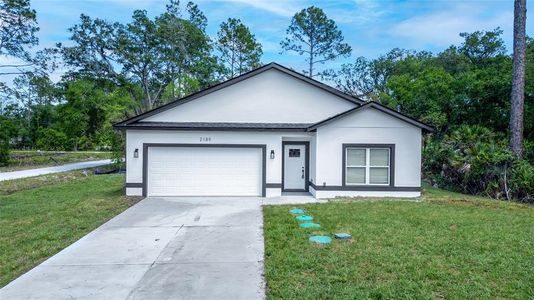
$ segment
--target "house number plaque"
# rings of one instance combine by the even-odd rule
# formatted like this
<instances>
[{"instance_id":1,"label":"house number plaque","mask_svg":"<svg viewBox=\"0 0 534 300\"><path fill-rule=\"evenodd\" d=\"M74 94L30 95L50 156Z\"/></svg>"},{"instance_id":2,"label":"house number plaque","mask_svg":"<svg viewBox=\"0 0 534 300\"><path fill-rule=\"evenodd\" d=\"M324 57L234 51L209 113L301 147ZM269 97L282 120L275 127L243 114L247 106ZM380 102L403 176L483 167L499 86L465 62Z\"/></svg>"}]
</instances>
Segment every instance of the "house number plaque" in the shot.
<instances>
[{"instance_id":1,"label":"house number plaque","mask_svg":"<svg viewBox=\"0 0 534 300\"><path fill-rule=\"evenodd\" d=\"M211 137L200 137L200 142L211 142Z\"/></svg>"}]
</instances>

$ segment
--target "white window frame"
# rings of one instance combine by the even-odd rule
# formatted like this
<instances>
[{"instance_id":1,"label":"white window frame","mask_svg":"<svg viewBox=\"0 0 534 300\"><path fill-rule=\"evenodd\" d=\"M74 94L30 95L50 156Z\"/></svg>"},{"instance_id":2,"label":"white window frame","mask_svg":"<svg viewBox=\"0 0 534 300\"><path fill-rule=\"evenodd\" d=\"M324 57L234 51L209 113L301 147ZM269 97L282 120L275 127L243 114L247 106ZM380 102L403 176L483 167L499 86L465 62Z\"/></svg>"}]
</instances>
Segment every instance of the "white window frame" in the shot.
<instances>
[{"instance_id":1,"label":"white window frame","mask_svg":"<svg viewBox=\"0 0 534 300\"><path fill-rule=\"evenodd\" d=\"M349 146L345 147L345 165L343 166L345 169L345 180L344 184L348 186L360 186L364 185L379 186L389 186L391 182L391 163L392 165L391 156L391 147L367 147ZM370 166L370 156L371 150L388 150L388 159L389 165L385 166ZM352 149L365 150L366 165L348 165L348 151ZM388 180L387 183L370 183L370 168L387 168L387 176ZM365 183L348 183L348 168L365 168Z\"/></svg>"}]
</instances>

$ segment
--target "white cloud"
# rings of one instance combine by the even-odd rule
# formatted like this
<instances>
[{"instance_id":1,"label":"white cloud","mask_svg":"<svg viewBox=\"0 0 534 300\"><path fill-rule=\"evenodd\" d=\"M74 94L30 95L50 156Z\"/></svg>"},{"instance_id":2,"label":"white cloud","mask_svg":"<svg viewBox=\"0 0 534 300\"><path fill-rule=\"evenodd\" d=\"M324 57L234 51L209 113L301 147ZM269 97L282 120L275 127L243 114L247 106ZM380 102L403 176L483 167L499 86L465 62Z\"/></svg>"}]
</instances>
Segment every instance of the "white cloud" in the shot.
<instances>
[{"instance_id":1,"label":"white cloud","mask_svg":"<svg viewBox=\"0 0 534 300\"><path fill-rule=\"evenodd\" d=\"M266 0L221 0L218 2L226 2L249 6L258 9L266 11L282 16L286 17L290 17L294 15L299 9L299 7L296 2L292 2L281 0L270 0L272 1Z\"/></svg>"},{"instance_id":2,"label":"white cloud","mask_svg":"<svg viewBox=\"0 0 534 300\"><path fill-rule=\"evenodd\" d=\"M387 11L387 5L384 5L378 1L368 0L353 0L356 4L356 12L352 12L352 14L349 14L349 18L348 19L355 23L363 24L375 21L379 18L383 16Z\"/></svg>"},{"instance_id":3,"label":"white cloud","mask_svg":"<svg viewBox=\"0 0 534 300\"><path fill-rule=\"evenodd\" d=\"M389 33L397 38L403 38L410 41L414 47L434 46L435 47L445 47L451 44L462 42L459 32L472 32L478 30L490 30L500 26L505 32L509 31L513 22L513 12L509 11L501 11L491 16L486 15L482 7L463 5L459 5L445 11L435 12L410 18L400 22L393 26Z\"/></svg>"}]
</instances>

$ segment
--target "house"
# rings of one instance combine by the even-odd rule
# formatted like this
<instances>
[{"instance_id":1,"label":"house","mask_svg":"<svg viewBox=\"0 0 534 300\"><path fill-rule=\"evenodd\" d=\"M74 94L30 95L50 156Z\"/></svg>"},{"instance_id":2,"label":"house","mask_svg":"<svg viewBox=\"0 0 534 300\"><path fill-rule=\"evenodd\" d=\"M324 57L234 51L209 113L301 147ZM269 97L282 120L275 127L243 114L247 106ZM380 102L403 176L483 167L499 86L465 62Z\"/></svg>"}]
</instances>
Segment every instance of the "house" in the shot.
<instances>
[{"instance_id":1,"label":"house","mask_svg":"<svg viewBox=\"0 0 534 300\"><path fill-rule=\"evenodd\" d=\"M285 192L308 192L317 198L328 198L338 196L374 196L413 197L420 196L422 133L434 131L432 127L375 102L365 102L275 63L271 63L237 77L118 123L113 126L126 132L126 195L160 196L251 196L276 197Z\"/></svg>"}]
</instances>

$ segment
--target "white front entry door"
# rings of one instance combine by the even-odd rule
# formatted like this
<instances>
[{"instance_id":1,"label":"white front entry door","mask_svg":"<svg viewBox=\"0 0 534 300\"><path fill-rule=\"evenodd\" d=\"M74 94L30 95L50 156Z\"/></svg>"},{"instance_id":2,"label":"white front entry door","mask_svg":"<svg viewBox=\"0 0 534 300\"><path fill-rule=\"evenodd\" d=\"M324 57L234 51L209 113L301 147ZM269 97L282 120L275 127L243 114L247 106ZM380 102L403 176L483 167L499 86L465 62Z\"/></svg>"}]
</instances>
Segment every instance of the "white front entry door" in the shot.
<instances>
[{"instance_id":1,"label":"white front entry door","mask_svg":"<svg viewBox=\"0 0 534 300\"><path fill-rule=\"evenodd\" d=\"M304 191L306 188L306 146L303 144L285 144L284 147L284 175L283 190L300 190Z\"/></svg>"},{"instance_id":2,"label":"white front entry door","mask_svg":"<svg viewBox=\"0 0 534 300\"><path fill-rule=\"evenodd\" d=\"M148 147L147 180L148 196L262 196L262 150L258 148L208 147Z\"/></svg>"}]
</instances>

